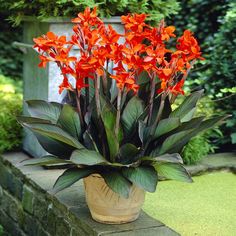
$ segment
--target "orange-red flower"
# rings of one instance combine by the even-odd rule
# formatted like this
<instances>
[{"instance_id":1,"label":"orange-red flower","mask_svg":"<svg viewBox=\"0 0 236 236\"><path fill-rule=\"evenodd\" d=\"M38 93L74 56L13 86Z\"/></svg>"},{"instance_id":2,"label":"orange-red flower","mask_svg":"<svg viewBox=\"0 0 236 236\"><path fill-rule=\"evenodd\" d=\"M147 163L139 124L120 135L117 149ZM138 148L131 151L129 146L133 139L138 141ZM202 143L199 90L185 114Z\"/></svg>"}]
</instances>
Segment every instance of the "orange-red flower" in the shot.
<instances>
[{"instance_id":1,"label":"orange-red flower","mask_svg":"<svg viewBox=\"0 0 236 236\"><path fill-rule=\"evenodd\" d=\"M87 7L83 13L79 13L77 17L72 20L74 24L72 37L68 42L65 36L58 36L51 32L34 39L35 47L40 55L40 67L46 67L48 62L55 62L59 67L63 76L63 81L59 88L60 93L65 89L73 90L73 87L68 80L68 76L74 78L75 89L80 90L88 86L85 82L86 78L93 79L100 75L103 79L115 79L118 89L137 92L139 88L137 82L141 72L146 71L150 78L151 82L156 77L160 80L160 89L156 92L163 92L176 94L183 94L184 79L179 79L185 76L191 65L197 59L202 59L200 48L191 31L185 30L182 36L177 39L176 51L169 50L166 44L172 37L176 37L174 26L165 26L164 20L160 22L159 26L153 27L145 23L147 14L130 14L121 17L125 30L124 35L118 34L114 28L110 25L106 26L96 14L96 7L92 11ZM114 63L116 67L112 69L115 73L106 78L105 67L108 67L108 62ZM78 47L80 51L77 56L71 55L71 48ZM122 43L117 42L123 37Z\"/></svg>"}]
</instances>

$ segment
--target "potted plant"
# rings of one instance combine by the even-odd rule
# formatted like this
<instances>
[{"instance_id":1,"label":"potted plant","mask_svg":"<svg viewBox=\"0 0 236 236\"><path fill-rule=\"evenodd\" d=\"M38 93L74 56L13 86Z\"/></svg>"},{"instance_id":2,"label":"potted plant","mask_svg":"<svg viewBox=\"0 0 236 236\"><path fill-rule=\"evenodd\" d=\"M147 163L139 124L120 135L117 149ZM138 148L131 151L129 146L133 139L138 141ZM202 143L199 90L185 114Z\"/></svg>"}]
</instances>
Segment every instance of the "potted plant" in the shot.
<instances>
[{"instance_id":1,"label":"potted plant","mask_svg":"<svg viewBox=\"0 0 236 236\"><path fill-rule=\"evenodd\" d=\"M96 9L91 11L88 7L83 13L79 13L77 18L72 20L74 33L69 40L64 36L58 36L51 32L34 39L35 47L39 52L41 61L39 67L45 67L48 62L55 62L63 77L59 89L59 94L64 90L68 90L68 99L66 104L36 100L26 101L30 117L18 117L19 122L34 133L42 147L50 154L42 158L26 161L26 165L67 165L66 170L57 180L54 186L55 192L65 189L83 177L87 202L93 219L105 223L123 223L135 220L138 216L143 203L146 191L155 192L159 177L192 182L191 178L184 167L179 153L187 142L198 133L203 131L225 118L225 116L213 117L204 121L204 117L193 117L197 102L202 95L204 91L197 91L187 96L181 105L173 111L171 106L179 94L184 94L183 88L184 82L194 62L201 57L200 47L190 31L186 30L181 37L177 39L176 49L167 49L167 43L170 39L175 37L173 25L166 27L163 20L157 28L145 23L146 14L130 14L121 18L125 28L125 35L120 35L110 26L105 26L101 19L96 16ZM69 53L75 45L80 49L80 53L73 56ZM111 74L108 70L107 65L112 61L116 66ZM122 36L124 44L116 43Z\"/></svg>"}]
</instances>

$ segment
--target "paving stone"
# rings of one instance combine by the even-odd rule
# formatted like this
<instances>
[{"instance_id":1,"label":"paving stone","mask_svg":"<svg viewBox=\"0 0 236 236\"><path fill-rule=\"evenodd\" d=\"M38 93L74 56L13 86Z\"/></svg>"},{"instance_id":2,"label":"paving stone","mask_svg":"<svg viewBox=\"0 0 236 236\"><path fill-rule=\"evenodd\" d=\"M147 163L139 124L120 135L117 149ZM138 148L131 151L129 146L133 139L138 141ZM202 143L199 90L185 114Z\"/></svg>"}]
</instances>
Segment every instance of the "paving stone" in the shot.
<instances>
[{"instance_id":1,"label":"paving stone","mask_svg":"<svg viewBox=\"0 0 236 236\"><path fill-rule=\"evenodd\" d=\"M86 205L86 202L84 194L84 190L83 181L78 181L78 182L74 184L70 187L57 193L55 196L59 201L69 207L75 207L82 206Z\"/></svg>"},{"instance_id":2,"label":"paving stone","mask_svg":"<svg viewBox=\"0 0 236 236\"><path fill-rule=\"evenodd\" d=\"M105 225L94 221L91 217L89 211L87 207L82 207L84 208L73 208L69 209L75 214L78 219L77 221L81 221L85 230L88 229L94 229L97 234L98 235L108 233L124 231L133 231L141 229L145 227L146 228L150 228L164 226L163 223L160 222L147 215L145 212L141 212L140 217L135 221L131 223L124 224L118 225Z\"/></svg>"},{"instance_id":3,"label":"paving stone","mask_svg":"<svg viewBox=\"0 0 236 236\"><path fill-rule=\"evenodd\" d=\"M208 166L208 168L213 169L220 169L225 168L236 167L236 154L234 153L220 153L218 154L214 154L210 155L202 160L200 163L201 164Z\"/></svg>"},{"instance_id":4,"label":"paving stone","mask_svg":"<svg viewBox=\"0 0 236 236\"><path fill-rule=\"evenodd\" d=\"M130 231L117 232L109 233L102 233L98 235L101 236L136 236L176 236L180 235L169 228L164 226L159 226L161 227L156 227L145 229L141 229L133 231L134 232Z\"/></svg>"},{"instance_id":5,"label":"paving stone","mask_svg":"<svg viewBox=\"0 0 236 236\"><path fill-rule=\"evenodd\" d=\"M24 184L23 191L23 196L22 203L23 209L27 212L31 214L33 214L33 210L34 200L35 197L34 196L36 193L35 194L33 190L31 190L33 189L29 187L25 185Z\"/></svg>"}]
</instances>

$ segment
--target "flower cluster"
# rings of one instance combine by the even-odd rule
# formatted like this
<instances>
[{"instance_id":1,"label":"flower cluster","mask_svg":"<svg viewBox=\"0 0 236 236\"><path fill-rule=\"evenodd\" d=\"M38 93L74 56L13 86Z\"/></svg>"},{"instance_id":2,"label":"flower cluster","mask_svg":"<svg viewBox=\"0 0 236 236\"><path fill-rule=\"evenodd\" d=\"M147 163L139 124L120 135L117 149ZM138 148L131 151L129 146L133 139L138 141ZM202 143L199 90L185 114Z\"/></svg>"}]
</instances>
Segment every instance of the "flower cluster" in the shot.
<instances>
[{"instance_id":1,"label":"flower cluster","mask_svg":"<svg viewBox=\"0 0 236 236\"><path fill-rule=\"evenodd\" d=\"M84 13L79 13L77 17L71 21L75 24L73 28L73 34L68 41L65 36L58 36L51 32L38 38L34 38L35 46L39 51L41 60L40 67L45 67L48 62L52 61L56 62L64 78L59 88L60 93L65 89L74 90L80 93L81 89L88 86L88 79L96 80L100 77L105 85L110 78L116 80L117 88L122 91L132 91L137 94L139 87L139 76L144 70L149 76L150 82L159 80L159 83L153 83L158 94L163 92L175 94L183 93L183 86L189 70L196 59L202 59L199 45L197 41L189 30L185 30L182 36L177 39L176 50L167 49L166 44L170 39L176 37L174 26L166 26L163 20L158 27L152 27L145 23L146 18L146 14L131 14L121 17L125 30L123 35L118 34L110 25L106 26L96 15L96 8L91 10L87 7ZM73 47L78 47L80 50L78 57L70 56L70 52ZM108 77L108 63L114 62L113 74ZM75 80L75 86L74 88L68 79L71 75ZM124 38L124 43L118 43L120 38Z\"/></svg>"}]
</instances>

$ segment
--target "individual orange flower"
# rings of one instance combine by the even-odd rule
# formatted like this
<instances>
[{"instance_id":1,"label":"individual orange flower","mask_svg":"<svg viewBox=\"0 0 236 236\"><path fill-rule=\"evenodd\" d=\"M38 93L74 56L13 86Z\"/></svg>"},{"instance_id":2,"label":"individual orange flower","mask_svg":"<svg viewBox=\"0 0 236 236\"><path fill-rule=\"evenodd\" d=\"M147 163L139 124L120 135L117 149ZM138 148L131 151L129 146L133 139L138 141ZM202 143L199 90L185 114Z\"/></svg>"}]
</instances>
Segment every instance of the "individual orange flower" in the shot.
<instances>
[{"instance_id":1,"label":"individual orange flower","mask_svg":"<svg viewBox=\"0 0 236 236\"><path fill-rule=\"evenodd\" d=\"M69 82L67 77L65 76L64 75L63 81L59 86L59 94L61 94L65 88L66 89L73 91L73 87L72 86Z\"/></svg>"}]
</instances>

